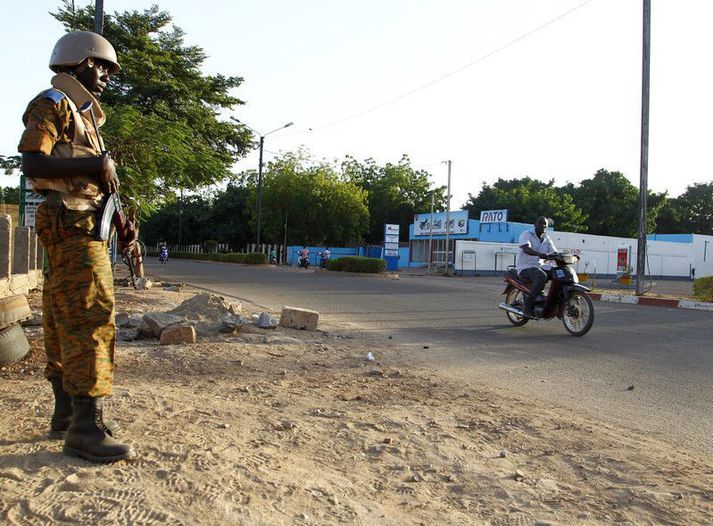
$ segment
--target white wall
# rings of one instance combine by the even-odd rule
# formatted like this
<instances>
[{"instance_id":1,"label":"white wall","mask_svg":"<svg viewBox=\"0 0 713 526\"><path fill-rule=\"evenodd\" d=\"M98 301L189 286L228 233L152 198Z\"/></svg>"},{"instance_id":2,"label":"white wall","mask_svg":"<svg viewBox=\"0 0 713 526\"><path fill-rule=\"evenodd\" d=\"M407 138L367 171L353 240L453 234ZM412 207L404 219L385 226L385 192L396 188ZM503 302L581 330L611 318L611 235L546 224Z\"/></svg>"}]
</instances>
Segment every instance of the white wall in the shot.
<instances>
[{"instance_id":1,"label":"white wall","mask_svg":"<svg viewBox=\"0 0 713 526\"><path fill-rule=\"evenodd\" d=\"M693 266L696 270L695 274L697 278L710 275L713 275L713 236L694 234L693 237L693 249L694 253L693 262Z\"/></svg>"},{"instance_id":2,"label":"white wall","mask_svg":"<svg viewBox=\"0 0 713 526\"><path fill-rule=\"evenodd\" d=\"M613 275L617 273L617 253L619 248L625 248L630 252L629 265L636 269L638 241L636 239L593 235L555 231L548 233L559 250L573 252L579 254L581 258L577 265L577 270L582 273L587 266L587 272L593 273L596 264L596 274L608 274ZM694 246L689 243L677 243L661 241L647 241L647 272L655 277L665 276L688 277L693 260Z\"/></svg>"},{"instance_id":3,"label":"white wall","mask_svg":"<svg viewBox=\"0 0 713 526\"><path fill-rule=\"evenodd\" d=\"M558 250L579 254L581 259L575 266L577 271L600 275L617 275L617 253L619 248L626 248L630 251L629 263L635 270L637 253L637 239L619 238L563 232L548 232ZM489 243L474 241L456 240L455 257L455 271L502 271L512 264L519 249L517 244L505 243ZM695 245L690 243L675 243L659 241L649 241L647 247L648 258L647 271L654 277L689 277L691 266L694 262ZM709 257L711 261L709 273L713 273L713 236L705 236L712 238L708 245ZM700 264L696 271L696 277L704 276L704 269Z\"/></svg>"}]
</instances>

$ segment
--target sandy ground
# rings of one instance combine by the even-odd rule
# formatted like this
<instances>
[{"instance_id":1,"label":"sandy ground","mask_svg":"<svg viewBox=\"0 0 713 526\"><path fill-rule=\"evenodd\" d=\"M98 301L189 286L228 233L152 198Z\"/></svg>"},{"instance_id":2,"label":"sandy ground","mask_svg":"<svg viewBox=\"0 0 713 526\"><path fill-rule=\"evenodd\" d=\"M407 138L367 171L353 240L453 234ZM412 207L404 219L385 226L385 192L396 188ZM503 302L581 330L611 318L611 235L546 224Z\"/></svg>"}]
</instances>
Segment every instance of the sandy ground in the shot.
<instances>
[{"instance_id":1,"label":"sandy ground","mask_svg":"<svg viewBox=\"0 0 713 526\"><path fill-rule=\"evenodd\" d=\"M124 425L118 437L132 444L139 453L138 460L101 466L61 455L62 442L47 438L52 399L49 385L42 377L41 329L26 329L34 350L25 360L0 370L0 523L14 525L74 524L297 525L346 524L481 524L525 526L539 524L711 524L713 520L713 462L692 452L559 409L508 396L484 386L467 386L409 366L406 353L357 333L326 326L316 333L283 329L266 331L252 327L247 333L206 335L193 345L160 346L155 339L118 343L115 394L107 403L107 415ZM172 309L194 292L136 291L120 287L117 292L118 310L132 313ZM369 350L377 357L374 363L364 359ZM249 305L243 305L245 315L258 311ZM39 293L32 293L31 302L38 305Z\"/></svg>"}]
</instances>

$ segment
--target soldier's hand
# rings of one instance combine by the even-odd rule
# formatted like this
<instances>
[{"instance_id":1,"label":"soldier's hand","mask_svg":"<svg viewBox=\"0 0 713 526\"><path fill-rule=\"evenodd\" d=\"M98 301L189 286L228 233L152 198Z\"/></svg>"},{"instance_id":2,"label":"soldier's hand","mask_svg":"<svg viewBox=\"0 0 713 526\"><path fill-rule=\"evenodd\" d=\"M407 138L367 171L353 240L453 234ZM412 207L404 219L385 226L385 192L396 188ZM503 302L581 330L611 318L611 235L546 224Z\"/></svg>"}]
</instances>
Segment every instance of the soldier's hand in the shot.
<instances>
[{"instance_id":1,"label":"soldier's hand","mask_svg":"<svg viewBox=\"0 0 713 526\"><path fill-rule=\"evenodd\" d=\"M102 169L100 173L100 180L104 193L114 193L118 191L119 187L119 180L116 171L116 166L113 160L107 155L102 156Z\"/></svg>"}]
</instances>

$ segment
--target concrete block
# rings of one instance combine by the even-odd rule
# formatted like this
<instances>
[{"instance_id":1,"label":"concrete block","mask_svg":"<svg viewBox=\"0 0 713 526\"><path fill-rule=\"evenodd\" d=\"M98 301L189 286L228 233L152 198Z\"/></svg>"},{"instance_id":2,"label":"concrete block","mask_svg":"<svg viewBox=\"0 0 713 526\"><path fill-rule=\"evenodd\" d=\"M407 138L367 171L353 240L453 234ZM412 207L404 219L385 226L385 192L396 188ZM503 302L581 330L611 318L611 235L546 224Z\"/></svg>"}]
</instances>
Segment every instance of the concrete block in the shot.
<instances>
[{"instance_id":1,"label":"concrete block","mask_svg":"<svg viewBox=\"0 0 713 526\"><path fill-rule=\"evenodd\" d=\"M30 227L15 227L15 243L13 253L13 259L12 270L13 274L27 274L30 269Z\"/></svg>"},{"instance_id":2,"label":"concrete block","mask_svg":"<svg viewBox=\"0 0 713 526\"><path fill-rule=\"evenodd\" d=\"M38 239L34 229L31 229L29 236L29 270L34 272L37 268L37 259Z\"/></svg>"},{"instance_id":3,"label":"concrete block","mask_svg":"<svg viewBox=\"0 0 713 526\"><path fill-rule=\"evenodd\" d=\"M13 294L26 294L30 289L30 276L26 273L21 274L13 274L10 278L10 289Z\"/></svg>"},{"instance_id":4,"label":"concrete block","mask_svg":"<svg viewBox=\"0 0 713 526\"><path fill-rule=\"evenodd\" d=\"M44 267L44 249L41 243L38 238L36 257L36 267L39 271L43 271Z\"/></svg>"},{"instance_id":5,"label":"concrete block","mask_svg":"<svg viewBox=\"0 0 713 526\"><path fill-rule=\"evenodd\" d=\"M281 314L280 325L284 327L312 331L317 329L319 314L318 312L311 310L287 306L284 306Z\"/></svg>"},{"instance_id":6,"label":"concrete block","mask_svg":"<svg viewBox=\"0 0 713 526\"><path fill-rule=\"evenodd\" d=\"M12 223L11 216L7 215L0 215L0 279L9 279L12 271L11 263L12 259Z\"/></svg>"},{"instance_id":7,"label":"concrete block","mask_svg":"<svg viewBox=\"0 0 713 526\"><path fill-rule=\"evenodd\" d=\"M196 343L196 332L194 326L184 325L172 325L164 329L161 334L160 341L161 345Z\"/></svg>"},{"instance_id":8,"label":"concrete block","mask_svg":"<svg viewBox=\"0 0 713 526\"><path fill-rule=\"evenodd\" d=\"M7 278L3 278L5 279L0 279L0 298L2 298L6 296L12 295L10 285L10 280Z\"/></svg>"}]
</instances>

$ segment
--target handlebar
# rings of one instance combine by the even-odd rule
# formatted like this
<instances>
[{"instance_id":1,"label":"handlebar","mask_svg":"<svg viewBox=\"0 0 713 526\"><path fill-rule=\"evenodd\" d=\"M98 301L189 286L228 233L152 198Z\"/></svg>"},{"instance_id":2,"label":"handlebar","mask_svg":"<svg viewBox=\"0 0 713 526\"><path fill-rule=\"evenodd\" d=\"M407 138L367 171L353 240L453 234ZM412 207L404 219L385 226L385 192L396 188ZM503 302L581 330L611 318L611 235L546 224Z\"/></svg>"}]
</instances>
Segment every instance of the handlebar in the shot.
<instances>
[{"instance_id":1,"label":"handlebar","mask_svg":"<svg viewBox=\"0 0 713 526\"><path fill-rule=\"evenodd\" d=\"M548 260L563 261L565 257L569 257L576 258L575 261L577 261L581 259L579 255L573 254L569 254L559 253L555 252L555 253L548 254L542 259Z\"/></svg>"}]
</instances>

